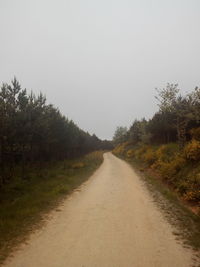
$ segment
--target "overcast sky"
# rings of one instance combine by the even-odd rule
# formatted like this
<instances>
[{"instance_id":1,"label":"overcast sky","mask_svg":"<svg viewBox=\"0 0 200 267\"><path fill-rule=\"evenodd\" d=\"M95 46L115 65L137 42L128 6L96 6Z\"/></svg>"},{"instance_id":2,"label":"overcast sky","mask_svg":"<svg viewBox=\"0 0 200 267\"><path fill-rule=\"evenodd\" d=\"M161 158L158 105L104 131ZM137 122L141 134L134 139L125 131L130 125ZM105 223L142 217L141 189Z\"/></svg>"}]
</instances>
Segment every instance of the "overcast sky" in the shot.
<instances>
[{"instance_id":1,"label":"overcast sky","mask_svg":"<svg viewBox=\"0 0 200 267\"><path fill-rule=\"evenodd\" d=\"M41 0L0 0L0 82L9 82L15 75L20 82L23 88L31 89L37 94L40 90L46 95L48 102L52 103L62 111L69 119L73 119L81 128L104 139L111 139L117 125L130 126L134 119L143 117L150 118L157 109L155 98L155 87L162 88L166 86L167 82L178 83L182 92L190 91L196 86L200 86L200 0L194 0Z\"/></svg>"}]
</instances>

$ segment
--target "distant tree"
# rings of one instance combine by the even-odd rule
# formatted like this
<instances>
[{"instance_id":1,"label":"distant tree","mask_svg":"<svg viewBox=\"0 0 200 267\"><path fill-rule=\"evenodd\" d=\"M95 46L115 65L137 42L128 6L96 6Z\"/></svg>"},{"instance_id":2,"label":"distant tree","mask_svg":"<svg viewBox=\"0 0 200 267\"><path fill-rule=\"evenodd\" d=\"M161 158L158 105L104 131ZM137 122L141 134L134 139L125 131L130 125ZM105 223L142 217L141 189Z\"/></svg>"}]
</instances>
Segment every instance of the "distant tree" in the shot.
<instances>
[{"instance_id":1,"label":"distant tree","mask_svg":"<svg viewBox=\"0 0 200 267\"><path fill-rule=\"evenodd\" d=\"M178 86L177 84L167 84L166 88L159 90L157 88L158 96L156 96L156 98L159 102L160 113L161 113L163 118L166 117L163 121L164 127L163 128L169 137L169 130L167 129L173 128L175 124L176 126L177 132L177 136L180 147L181 148L183 147L186 141L186 131L189 120L190 114L190 102L188 97L183 97L180 95L178 95L179 91ZM174 118L174 120L170 120L170 118Z\"/></svg>"},{"instance_id":2,"label":"distant tree","mask_svg":"<svg viewBox=\"0 0 200 267\"><path fill-rule=\"evenodd\" d=\"M118 126L115 132L113 137L113 141L115 144L119 144L124 142L127 138L127 127L124 127L120 126L119 128Z\"/></svg>"},{"instance_id":3,"label":"distant tree","mask_svg":"<svg viewBox=\"0 0 200 267\"><path fill-rule=\"evenodd\" d=\"M129 138L132 143L139 143L137 142L149 143L151 138L151 133L149 132L148 131L147 127L148 123L146 119L144 117L141 121L137 120L134 121L128 132Z\"/></svg>"},{"instance_id":4,"label":"distant tree","mask_svg":"<svg viewBox=\"0 0 200 267\"><path fill-rule=\"evenodd\" d=\"M176 120L175 114L170 112L164 112L158 111L160 112L155 113L153 117L149 121L147 126L147 130L151 135L151 141L154 143L166 143L173 142L177 140L177 131L175 122Z\"/></svg>"},{"instance_id":5,"label":"distant tree","mask_svg":"<svg viewBox=\"0 0 200 267\"><path fill-rule=\"evenodd\" d=\"M178 141L180 148L182 148L190 137L189 133L191 128L200 127L200 89L195 87L195 90L185 96L181 96L179 93L178 84L170 84L168 83L166 87L162 89L156 89L157 93L155 97L158 101L159 111L155 113L151 119L147 121L145 119L139 120L135 120L128 131L124 136L123 140L129 140L133 143L136 144L140 142L145 143L153 142L154 143L165 143L174 142ZM117 136L120 135L120 130L119 133L115 138L117 141Z\"/></svg>"},{"instance_id":6,"label":"distant tree","mask_svg":"<svg viewBox=\"0 0 200 267\"><path fill-rule=\"evenodd\" d=\"M178 94L180 90L178 88L178 84L172 84L168 83L166 87L167 88L160 89L156 88L157 94L155 97L158 101L159 110L162 112L173 112L174 110L173 103L176 101L177 97Z\"/></svg>"}]
</instances>

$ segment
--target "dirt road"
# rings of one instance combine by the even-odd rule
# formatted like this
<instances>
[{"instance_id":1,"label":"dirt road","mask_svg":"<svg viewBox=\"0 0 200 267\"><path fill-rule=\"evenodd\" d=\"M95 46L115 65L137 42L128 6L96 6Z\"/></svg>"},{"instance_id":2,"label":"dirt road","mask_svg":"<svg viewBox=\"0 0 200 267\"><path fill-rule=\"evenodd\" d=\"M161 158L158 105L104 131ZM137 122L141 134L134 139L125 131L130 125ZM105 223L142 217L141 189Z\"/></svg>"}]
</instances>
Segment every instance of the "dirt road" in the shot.
<instances>
[{"instance_id":1,"label":"dirt road","mask_svg":"<svg viewBox=\"0 0 200 267\"><path fill-rule=\"evenodd\" d=\"M153 201L149 193L138 176L134 172L128 164L112 155L111 153L104 154L104 162L94 175L62 204L57 211L52 212L49 220L45 227L32 235L28 243L24 245L5 264L6 267L187 267L192 266L192 253L178 244L172 233L173 229L165 220Z\"/></svg>"}]
</instances>

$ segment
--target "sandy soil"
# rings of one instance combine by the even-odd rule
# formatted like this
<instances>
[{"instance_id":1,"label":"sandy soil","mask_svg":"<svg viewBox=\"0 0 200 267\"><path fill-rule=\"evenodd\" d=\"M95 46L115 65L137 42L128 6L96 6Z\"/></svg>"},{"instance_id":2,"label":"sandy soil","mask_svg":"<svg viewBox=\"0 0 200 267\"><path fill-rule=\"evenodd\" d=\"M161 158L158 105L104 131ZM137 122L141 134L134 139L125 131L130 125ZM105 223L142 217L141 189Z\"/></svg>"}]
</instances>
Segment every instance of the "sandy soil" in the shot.
<instances>
[{"instance_id":1,"label":"sandy soil","mask_svg":"<svg viewBox=\"0 0 200 267\"><path fill-rule=\"evenodd\" d=\"M192 252L184 247L175 240L172 227L165 220L140 179L129 165L123 161L117 158L110 153L104 154L104 162L95 174L66 200L59 208L59 210L52 212L46 226L31 236L28 244L22 245L12 258L8 259L4 266L9 267L187 267L192 266Z\"/></svg>"}]
</instances>

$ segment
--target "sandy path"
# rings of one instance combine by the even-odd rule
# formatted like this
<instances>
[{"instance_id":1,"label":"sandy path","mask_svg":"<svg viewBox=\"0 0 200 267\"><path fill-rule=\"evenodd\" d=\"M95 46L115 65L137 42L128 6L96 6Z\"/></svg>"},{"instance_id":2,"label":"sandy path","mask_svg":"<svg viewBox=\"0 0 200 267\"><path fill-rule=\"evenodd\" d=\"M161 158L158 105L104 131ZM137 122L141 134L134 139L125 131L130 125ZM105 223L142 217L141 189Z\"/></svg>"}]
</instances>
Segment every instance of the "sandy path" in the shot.
<instances>
[{"instance_id":1,"label":"sandy path","mask_svg":"<svg viewBox=\"0 0 200 267\"><path fill-rule=\"evenodd\" d=\"M22 246L20 250L15 253L14 257L7 260L5 267L118 267L187 267L192 265L192 253L177 243L172 233L173 229L165 220L160 212L153 202L151 197L141 181L128 164L121 160L115 157L110 153L106 153L104 162L95 174L60 206L60 212L53 211L50 219L45 227L32 235L28 243Z\"/></svg>"}]
</instances>

